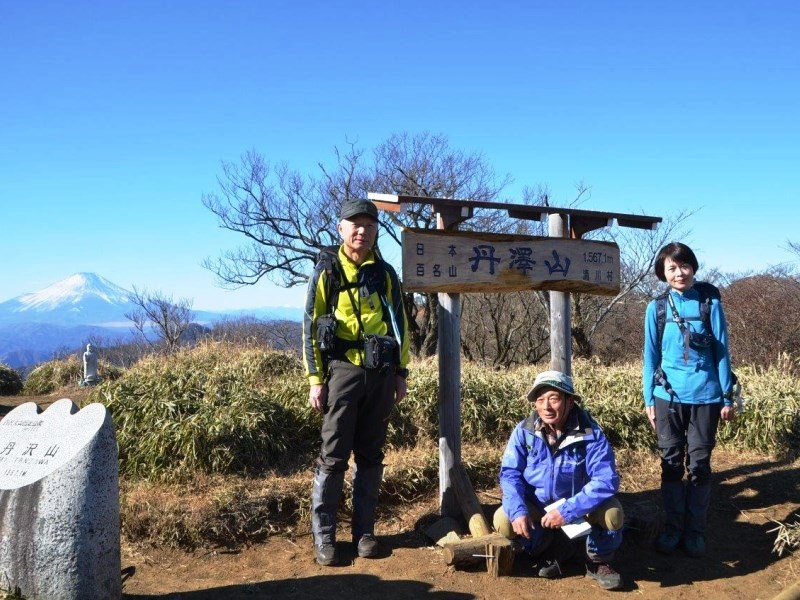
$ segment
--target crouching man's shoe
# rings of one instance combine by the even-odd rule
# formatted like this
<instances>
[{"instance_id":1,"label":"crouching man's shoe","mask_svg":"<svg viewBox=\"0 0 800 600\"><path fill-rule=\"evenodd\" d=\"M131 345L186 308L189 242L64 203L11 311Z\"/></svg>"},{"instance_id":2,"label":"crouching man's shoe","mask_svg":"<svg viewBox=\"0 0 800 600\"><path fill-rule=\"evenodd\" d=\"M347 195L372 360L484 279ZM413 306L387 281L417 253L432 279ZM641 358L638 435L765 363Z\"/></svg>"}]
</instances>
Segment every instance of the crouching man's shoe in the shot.
<instances>
[{"instance_id":1,"label":"crouching man's shoe","mask_svg":"<svg viewBox=\"0 0 800 600\"><path fill-rule=\"evenodd\" d=\"M621 575L617 572L607 563L600 563L586 562L586 577L595 580L601 588L608 590L613 590L620 589L623 584Z\"/></svg>"},{"instance_id":2,"label":"crouching man's shoe","mask_svg":"<svg viewBox=\"0 0 800 600\"><path fill-rule=\"evenodd\" d=\"M360 558L376 558L380 556L381 552L381 547L377 538L372 534L365 534L361 536L356 545L357 553Z\"/></svg>"},{"instance_id":3,"label":"crouching man's shoe","mask_svg":"<svg viewBox=\"0 0 800 600\"><path fill-rule=\"evenodd\" d=\"M550 579L556 579L562 577L563 574L558 560L552 559L548 559L537 564L538 569L537 573L538 577Z\"/></svg>"},{"instance_id":4,"label":"crouching man's shoe","mask_svg":"<svg viewBox=\"0 0 800 600\"><path fill-rule=\"evenodd\" d=\"M325 543L318 545L314 545L315 559L318 564L322 566L331 566L336 564L337 560L335 545L330 543Z\"/></svg>"}]
</instances>

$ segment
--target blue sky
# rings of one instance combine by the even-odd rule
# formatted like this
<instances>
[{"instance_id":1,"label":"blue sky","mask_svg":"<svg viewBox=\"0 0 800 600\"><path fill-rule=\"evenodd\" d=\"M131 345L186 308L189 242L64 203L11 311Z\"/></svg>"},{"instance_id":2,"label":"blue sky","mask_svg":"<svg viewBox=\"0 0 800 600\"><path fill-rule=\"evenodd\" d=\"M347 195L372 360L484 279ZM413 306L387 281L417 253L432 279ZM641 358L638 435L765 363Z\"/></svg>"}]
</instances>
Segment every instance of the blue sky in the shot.
<instances>
[{"instance_id":1,"label":"blue sky","mask_svg":"<svg viewBox=\"0 0 800 600\"><path fill-rule=\"evenodd\" d=\"M202 194L216 191L222 161L233 161L250 149L309 173L321 162L333 163L333 149L352 139L367 150L399 131L445 133L454 148L482 153L499 173L510 173L515 181L505 194L512 202L524 185L548 185L553 205L568 205L579 181L592 187L584 209L666 216L688 208L697 212L685 223L702 264L728 272L756 271L797 259L785 249L787 240L799 241L800 203L800 6L795 2L375 2L260 1L0 2L0 255L4 256L0 301L41 288L78 271L93 271L128 289L134 285L192 299L199 310L303 303L303 287L285 291L265 281L239 291L222 290L200 262L241 244L240 236L219 229L212 214L201 205Z\"/></svg>"}]
</instances>

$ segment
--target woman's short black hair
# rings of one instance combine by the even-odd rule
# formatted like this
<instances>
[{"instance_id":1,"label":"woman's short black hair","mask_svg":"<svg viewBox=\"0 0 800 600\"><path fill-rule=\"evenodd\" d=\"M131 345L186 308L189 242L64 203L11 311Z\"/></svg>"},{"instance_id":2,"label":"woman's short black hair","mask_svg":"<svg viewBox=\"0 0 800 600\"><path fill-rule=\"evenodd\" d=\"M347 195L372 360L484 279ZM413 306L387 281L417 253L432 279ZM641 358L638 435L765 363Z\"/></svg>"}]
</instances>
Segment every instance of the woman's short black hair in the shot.
<instances>
[{"instance_id":1,"label":"woman's short black hair","mask_svg":"<svg viewBox=\"0 0 800 600\"><path fill-rule=\"evenodd\" d=\"M664 282L666 281L664 266L666 259L669 258L676 262L688 264L692 267L694 273L696 273L699 267L697 259L693 251L685 244L678 242L671 242L663 247L656 256L654 269L658 279Z\"/></svg>"}]
</instances>

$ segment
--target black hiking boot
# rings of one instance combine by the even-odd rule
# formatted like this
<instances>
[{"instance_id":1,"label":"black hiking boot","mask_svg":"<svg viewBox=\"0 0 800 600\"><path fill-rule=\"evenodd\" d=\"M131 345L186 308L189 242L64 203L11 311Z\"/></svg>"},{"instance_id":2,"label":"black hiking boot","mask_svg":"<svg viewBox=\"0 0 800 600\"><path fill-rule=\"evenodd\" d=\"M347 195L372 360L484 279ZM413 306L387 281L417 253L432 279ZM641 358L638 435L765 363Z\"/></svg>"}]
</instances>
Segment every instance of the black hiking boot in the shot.
<instances>
[{"instance_id":1,"label":"black hiking boot","mask_svg":"<svg viewBox=\"0 0 800 600\"><path fill-rule=\"evenodd\" d=\"M377 538L372 534L365 534L361 536L356 545L357 553L360 558L376 558L380 556L381 552L381 547Z\"/></svg>"},{"instance_id":2,"label":"black hiking boot","mask_svg":"<svg viewBox=\"0 0 800 600\"><path fill-rule=\"evenodd\" d=\"M318 564L322 566L334 566L337 562L337 556L336 549L334 544L327 544L323 544L314 546L315 559Z\"/></svg>"}]
</instances>

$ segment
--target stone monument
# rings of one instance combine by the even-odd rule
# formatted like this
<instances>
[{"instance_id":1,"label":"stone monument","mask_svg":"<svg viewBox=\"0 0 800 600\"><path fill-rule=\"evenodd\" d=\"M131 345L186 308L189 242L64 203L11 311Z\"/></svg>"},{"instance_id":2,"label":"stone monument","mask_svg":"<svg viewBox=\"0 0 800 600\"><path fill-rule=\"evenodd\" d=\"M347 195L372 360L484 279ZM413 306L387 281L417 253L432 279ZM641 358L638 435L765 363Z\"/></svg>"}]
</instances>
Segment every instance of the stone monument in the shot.
<instances>
[{"instance_id":1,"label":"stone monument","mask_svg":"<svg viewBox=\"0 0 800 600\"><path fill-rule=\"evenodd\" d=\"M83 378L81 382L81 386L93 386L98 384L101 380L98 371L98 357L94 347L90 342L86 347L86 350L83 355Z\"/></svg>"},{"instance_id":2,"label":"stone monument","mask_svg":"<svg viewBox=\"0 0 800 600\"><path fill-rule=\"evenodd\" d=\"M9 412L0 422L0 588L16 590L28 600L107 600L121 598L118 462L117 446L111 416L103 405L94 403L80 410L71 399L59 399L43 412L32 402L21 405Z\"/></svg>"}]
</instances>

